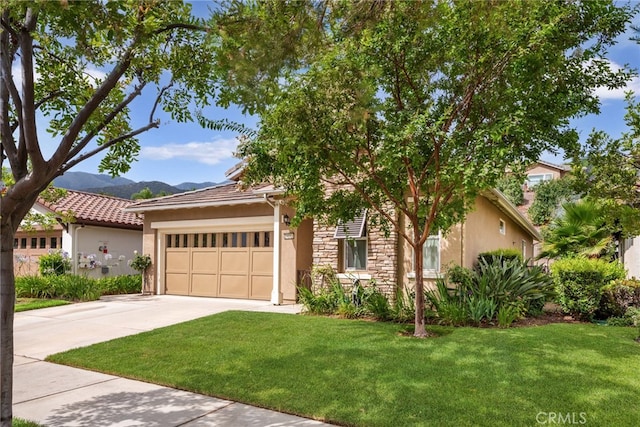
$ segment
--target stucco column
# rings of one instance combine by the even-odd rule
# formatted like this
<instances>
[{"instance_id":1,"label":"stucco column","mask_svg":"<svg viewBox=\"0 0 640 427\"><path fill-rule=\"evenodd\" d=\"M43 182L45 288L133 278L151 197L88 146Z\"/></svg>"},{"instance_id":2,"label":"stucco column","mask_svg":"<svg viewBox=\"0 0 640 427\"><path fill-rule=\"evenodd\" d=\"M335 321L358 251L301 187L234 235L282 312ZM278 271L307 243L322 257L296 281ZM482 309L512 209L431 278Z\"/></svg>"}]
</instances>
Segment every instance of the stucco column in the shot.
<instances>
[{"instance_id":1,"label":"stucco column","mask_svg":"<svg viewBox=\"0 0 640 427\"><path fill-rule=\"evenodd\" d=\"M274 207L273 230L274 234L273 243L274 244L273 251L273 284L271 296L271 303L275 305L281 305L283 298L280 283L280 269L281 247L280 211L280 202L276 201Z\"/></svg>"}]
</instances>

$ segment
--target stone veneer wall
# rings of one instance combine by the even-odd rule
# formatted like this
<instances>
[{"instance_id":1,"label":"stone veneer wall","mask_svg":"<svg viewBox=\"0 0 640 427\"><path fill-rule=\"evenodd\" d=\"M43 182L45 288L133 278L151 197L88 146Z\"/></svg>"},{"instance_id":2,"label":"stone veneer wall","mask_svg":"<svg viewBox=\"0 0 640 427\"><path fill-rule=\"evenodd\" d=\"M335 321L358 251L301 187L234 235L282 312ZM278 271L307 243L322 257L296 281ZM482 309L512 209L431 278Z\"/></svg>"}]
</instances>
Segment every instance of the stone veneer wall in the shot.
<instances>
[{"instance_id":1,"label":"stone veneer wall","mask_svg":"<svg viewBox=\"0 0 640 427\"><path fill-rule=\"evenodd\" d=\"M375 280L378 289L390 297L395 297L397 280L396 276L398 269L398 237L396 233L391 233L390 237L385 237L383 232L378 229L367 226L368 244L367 271L354 271L353 273L367 274L371 275L371 279ZM313 257L313 265L317 267L330 267L336 272L349 274L350 272L339 271L339 247L341 239L334 239L335 227L328 227L320 224L314 220ZM340 280L348 292L353 282L352 278L343 276ZM319 286L322 279L316 276L314 286ZM359 280L364 287L369 286L369 280Z\"/></svg>"}]
</instances>

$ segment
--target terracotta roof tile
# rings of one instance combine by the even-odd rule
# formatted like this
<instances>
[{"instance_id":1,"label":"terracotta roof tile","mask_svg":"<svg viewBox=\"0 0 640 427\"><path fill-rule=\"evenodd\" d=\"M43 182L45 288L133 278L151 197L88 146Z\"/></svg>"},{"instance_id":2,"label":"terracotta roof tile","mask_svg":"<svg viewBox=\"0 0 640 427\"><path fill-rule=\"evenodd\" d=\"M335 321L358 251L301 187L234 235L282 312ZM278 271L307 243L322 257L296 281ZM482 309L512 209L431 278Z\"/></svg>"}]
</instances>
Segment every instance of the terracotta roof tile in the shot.
<instances>
[{"instance_id":1,"label":"terracotta roof tile","mask_svg":"<svg viewBox=\"0 0 640 427\"><path fill-rule=\"evenodd\" d=\"M60 213L71 211L77 223L112 226L118 226L124 228L129 228L142 229L143 221L136 214L125 211L125 208L132 204L134 201L115 197L72 190L66 190L67 193L65 197L52 203L39 199L38 203L55 212Z\"/></svg>"},{"instance_id":2,"label":"terracotta roof tile","mask_svg":"<svg viewBox=\"0 0 640 427\"><path fill-rule=\"evenodd\" d=\"M143 200L131 205L127 210L130 212L143 212L147 210L184 208L189 207L199 207L215 205L246 203L253 203L263 200L262 192L275 192L272 186L268 184L259 185L246 190L242 188L235 182L215 186L153 199Z\"/></svg>"}]
</instances>

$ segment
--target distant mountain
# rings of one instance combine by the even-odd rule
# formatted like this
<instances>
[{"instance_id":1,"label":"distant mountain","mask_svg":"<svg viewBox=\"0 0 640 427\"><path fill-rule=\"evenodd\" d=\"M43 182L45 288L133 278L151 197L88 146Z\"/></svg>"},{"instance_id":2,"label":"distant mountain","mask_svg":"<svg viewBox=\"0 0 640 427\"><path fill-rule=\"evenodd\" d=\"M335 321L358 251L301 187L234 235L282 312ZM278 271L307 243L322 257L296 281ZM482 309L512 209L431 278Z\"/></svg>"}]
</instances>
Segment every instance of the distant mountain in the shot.
<instances>
[{"instance_id":1,"label":"distant mountain","mask_svg":"<svg viewBox=\"0 0 640 427\"><path fill-rule=\"evenodd\" d=\"M76 190L83 190L89 188L99 188L132 184L134 181L124 178L119 177L113 178L111 176L104 174L94 174L83 172L66 172L65 174L54 179L53 184L55 187Z\"/></svg>"},{"instance_id":2,"label":"distant mountain","mask_svg":"<svg viewBox=\"0 0 640 427\"><path fill-rule=\"evenodd\" d=\"M83 172L66 172L63 176L56 178L53 183L55 187L101 194L130 199L132 195L139 192L147 187L151 190L154 196L161 193L172 194L209 187L217 185L215 182L207 182L199 183L187 182L174 186L159 181L137 182L124 178L112 178L108 175L104 174L94 174Z\"/></svg>"},{"instance_id":3,"label":"distant mountain","mask_svg":"<svg viewBox=\"0 0 640 427\"><path fill-rule=\"evenodd\" d=\"M210 187L217 185L217 183L213 182L194 183L192 182L186 182L176 185L175 187L184 191L196 190L198 189Z\"/></svg>"},{"instance_id":4,"label":"distant mountain","mask_svg":"<svg viewBox=\"0 0 640 427\"><path fill-rule=\"evenodd\" d=\"M159 181L143 181L141 182L133 182L130 184L105 187L83 189L82 191L93 193L109 195L126 199L131 199L132 195L139 192L145 188L149 188L154 195L154 196L163 193L166 195L180 193L184 191L184 190L178 188Z\"/></svg>"}]
</instances>

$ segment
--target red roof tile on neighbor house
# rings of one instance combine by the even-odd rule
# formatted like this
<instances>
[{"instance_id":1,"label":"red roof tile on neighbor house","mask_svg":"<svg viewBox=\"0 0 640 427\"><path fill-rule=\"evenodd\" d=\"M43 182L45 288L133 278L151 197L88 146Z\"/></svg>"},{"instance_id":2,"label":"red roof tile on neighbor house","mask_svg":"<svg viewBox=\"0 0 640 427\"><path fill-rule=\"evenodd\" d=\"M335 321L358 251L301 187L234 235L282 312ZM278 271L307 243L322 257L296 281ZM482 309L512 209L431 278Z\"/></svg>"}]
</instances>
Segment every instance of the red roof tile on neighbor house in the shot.
<instances>
[{"instance_id":1,"label":"red roof tile on neighbor house","mask_svg":"<svg viewBox=\"0 0 640 427\"><path fill-rule=\"evenodd\" d=\"M143 223L142 219L135 214L130 212L125 212L125 208L134 203L134 201L115 197L72 190L67 190L66 196L52 203L39 199L38 203L49 209L58 213L71 212L76 220L75 222L80 224L108 226L121 228L142 229Z\"/></svg>"}]
</instances>

